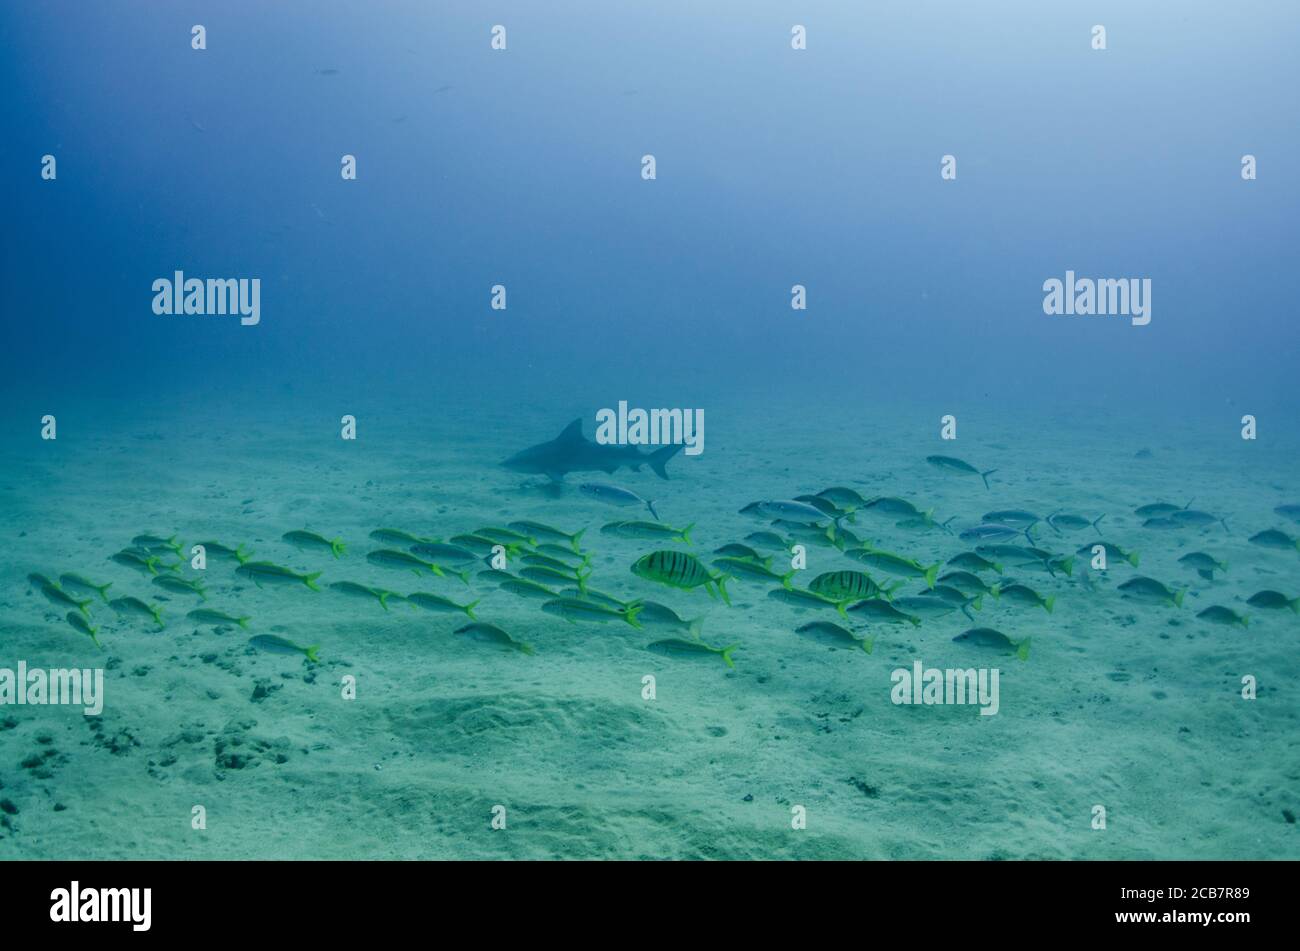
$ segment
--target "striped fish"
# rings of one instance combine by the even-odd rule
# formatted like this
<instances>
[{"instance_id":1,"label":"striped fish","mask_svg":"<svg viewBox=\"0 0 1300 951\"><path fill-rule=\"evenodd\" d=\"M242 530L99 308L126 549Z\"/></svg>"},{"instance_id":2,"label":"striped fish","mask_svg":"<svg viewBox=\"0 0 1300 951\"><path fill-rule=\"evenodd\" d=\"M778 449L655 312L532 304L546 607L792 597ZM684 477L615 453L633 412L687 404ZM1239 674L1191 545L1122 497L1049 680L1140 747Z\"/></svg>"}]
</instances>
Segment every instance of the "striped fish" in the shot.
<instances>
[{"instance_id":1,"label":"striped fish","mask_svg":"<svg viewBox=\"0 0 1300 951\"><path fill-rule=\"evenodd\" d=\"M632 572L640 577L662 584L683 589L690 589L703 586L712 598L720 593L724 602L730 606L730 599L724 583L729 576L718 572L712 572L694 555L678 551L660 550L643 556L631 568Z\"/></svg>"}]
</instances>

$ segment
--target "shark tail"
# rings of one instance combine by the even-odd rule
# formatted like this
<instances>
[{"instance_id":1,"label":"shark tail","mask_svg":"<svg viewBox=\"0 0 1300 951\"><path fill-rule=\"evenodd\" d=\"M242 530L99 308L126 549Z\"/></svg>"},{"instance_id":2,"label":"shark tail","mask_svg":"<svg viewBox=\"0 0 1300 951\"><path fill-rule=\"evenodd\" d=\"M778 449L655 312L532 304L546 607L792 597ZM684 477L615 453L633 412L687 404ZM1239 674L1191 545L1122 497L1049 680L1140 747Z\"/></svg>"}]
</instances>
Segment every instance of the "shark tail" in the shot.
<instances>
[{"instance_id":1,"label":"shark tail","mask_svg":"<svg viewBox=\"0 0 1300 951\"><path fill-rule=\"evenodd\" d=\"M668 461L683 448L683 444L678 443L664 447L649 454L645 457L645 461L660 478L667 480L669 477L665 468Z\"/></svg>"}]
</instances>

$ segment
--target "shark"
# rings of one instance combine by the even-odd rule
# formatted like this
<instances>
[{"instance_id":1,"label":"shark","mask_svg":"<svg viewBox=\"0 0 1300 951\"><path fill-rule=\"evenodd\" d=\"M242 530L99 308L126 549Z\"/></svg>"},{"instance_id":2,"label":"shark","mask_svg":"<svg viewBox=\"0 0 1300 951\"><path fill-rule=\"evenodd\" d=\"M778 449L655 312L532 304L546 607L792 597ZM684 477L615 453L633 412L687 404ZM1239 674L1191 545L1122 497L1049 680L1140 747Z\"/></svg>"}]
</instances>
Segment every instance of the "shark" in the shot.
<instances>
[{"instance_id":1,"label":"shark","mask_svg":"<svg viewBox=\"0 0 1300 951\"><path fill-rule=\"evenodd\" d=\"M670 445L650 452L643 452L633 445L607 445L594 442L583 437L581 419L575 419L555 439L524 449L500 463L507 469L520 473L545 475L559 483L568 472L598 471L611 474L624 466L638 472L643 465L648 465L660 478L669 479L665 465L682 448L681 444Z\"/></svg>"}]
</instances>

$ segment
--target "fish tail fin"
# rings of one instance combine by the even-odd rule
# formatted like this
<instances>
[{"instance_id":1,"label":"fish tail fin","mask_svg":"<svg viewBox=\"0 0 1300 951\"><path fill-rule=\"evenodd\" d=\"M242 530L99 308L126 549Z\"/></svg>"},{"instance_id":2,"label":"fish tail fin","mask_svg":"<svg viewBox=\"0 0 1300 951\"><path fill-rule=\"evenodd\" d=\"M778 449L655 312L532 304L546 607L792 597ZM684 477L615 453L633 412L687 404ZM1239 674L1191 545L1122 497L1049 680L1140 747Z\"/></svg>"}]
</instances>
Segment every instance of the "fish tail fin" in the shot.
<instances>
[{"instance_id":1,"label":"fish tail fin","mask_svg":"<svg viewBox=\"0 0 1300 951\"><path fill-rule=\"evenodd\" d=\"M1174 593L1173 597L1173 601L1176 607L1180 607L1182 606L1185 593L1185 589Z\"/></svg>"},{"instance_id":2,"label":"fish tail fin","mask_svg":"<svg viewBox=\"0 0 1300 951\"><path fill-rule=\"evenodd\" d=\"M94 645L103 650L105 649L97 637L98 627L90 629L90 636Z\"/></svg>"},{"instance_id":3,"label":"fish tail fin","mask_svg":"<svg viewBox=\"0 0 1300 951\"><path fill-rule=\"evenodd\" d=\"M1100 535L1099 523L1106 517L1104 513L1101 515L1091 523L1095 531Z\"/></svg>"},{"instance_id":4,"label":"fish tail fin","mask_svg":"<svg viewBox=\"0 0 1300 951\"><path fill-rule=\"evenodd\" d=\"M668 461L679 451L683 448L683 444L679 443L662 448L651 453L644 460L660 478L667 480L669 477L665 468Z\"/></svg>"},{"instance_id":5,"label":"fish tail fin","mask_svg":"<svg viewBox=\"0 0 1300 951\"><path fill-rule=\"evenodd\" d=\"M729 669L734 669L734 663L731 656L732 652L738 648L741 644L737 643L724 647L719 650L719 654Z\"/></svg>"},{"instance_id":6,"label":"fish tail fin","mask_svg":"<svg viewBox=\"0 0 1300 951\"><path fill-rule=\"evenodd\" d=\"M234 556L240 565L246 563L253 553L245 551L242 543L236 545L237 546L234 552Z\"/></svg>"},{"instance_id":7,"label":"fish tail fin","mask_svg":"<svg viewBox=\"0 0 1300 951\"><path fill-rule=\"evenodd\" d=\"M1050 595L1044 601L1044 607L1048 613L1053 613L1056 596L1054 595Z\"/></svg>"},{"instance_id":8,"label":"fish tail fin","mask_svg":"<svg viewBox=\"0 0 1300 951\"><path fill-rule=\"evenodd\" d=\"M464 606L463 610L471 620L477 620L477 618L473 611L474 607L480 603L481 599L476 599L476 600Z\"/></svg>"},{"instance_id":9,"label":"fish tail fin","mask_svg":"<svg viewBox=\"0 0 1300 951\"><path fill-rule=\"evenodd\" d=\"M1031 547L1035 547L1036 543L1031 532L1033 525L1028 525L1023 531L1023 533L1030 544Z\"/></svg>"},{"instance_id":10,"label":"fish tail fin","mask_svg":"<svg viewBox=\"0 0 1300 951\"><path fill-rule=\"evenodd\" d=\"M791 581L795 576L797 572L794 568L792 570L786 573L781 576L782 587L788 590L792 589Z\"/></svg>"},{"instance_id":11,"label":"fish tail fin","mask_svg":"<svg viewBox=\"0 0 1300 951\"><path fill-rule=\"evenodd\" d=\"M159 557L150 555L146 560L146 567L148 568L151 575L158 575L158 566L161 562Z\"/></svg>"},{"instance_id":12,"label":"fish tail fin","mask_svg":"<svg viewBox=\"0 0 1300 951\"><path fill-rule=\"evenodd\" d=\"M88 620L90 616L87 607L93 603L93 599L87 599L85 600L77 601L77 607Z\"/></svg>"},{"instance_id":13,"label":"fish tail fin","mask_svg":"<svg viewBox=\"0 0 1300 951\"><path fill-rule=\"evenodd\" d=\"M535 655L536 652L534 647L530 644L525 642L518 642L518 649L526 655L531 656Z\"/></svg>"},{"instance_id":14,"label":"fish tail fin","mask_svg":"<svg viewBox=\"0 0 1300 951\"><path fill-rule=\"evenodd\" d=\"M1027 637L1016 645L1016 656L1022 661L1027 661L1029 654L1031 639Z\"/></svg>"},{"instance_id":15,"label":"fish tail fin","mask_svg":"<svg viewBox=\"0 0 1300 951\"><path fill-rule=\"evenodd\" d=\"M691 530L695 527L694 521L682 529L680 533L681 539L689 546L693 546L693 541L690 535Z\"/></svg>"},{"instance_id":16,"label":"fish tail fin","mask_svg":"<svg viewBox=\"0 0 1300 951\"><path fill-rule=\"evenodd\" d=\"M463 570L455 573L460 580L467 586L470 584L470 575L468 570Z\"/></svg>"},{"instance_id":17,"label":"fish tail fin","mask_svg":"<svg viewBox=\"0 0 1300 951\"><path fill-rule=\"evenodd\" d=\"M990 562L995 571L1000 575L1004 573L1004 565L1000 563L994 562Z\"/></svg>"},{"instance_id":18,"label":"fish tail fin","mask_svg":"<svg viewBox=\"0 0 1300 951\"><path fill-rule=\"evenodd\" d=\"M977 611L982 610L982 605L983 593L977 595L969 602Z\"/></svg>"},{"instance_id":19,"label":"fish tail fin","mask_svg":"<svg viewBox=\"0 0 1300 951\"><path fill-rule=\"evenodd\" d=\"M862 648L867 654L871 654L873 651L875 636L863 638L861 642Z\"/></svg>"},{"instance_id":20,"label":"fish tail fin","mask_svg":"<svg viewBox=\"0 0 1300 951\"><path fill-rule=\"evenodd\" d=\"M1248 627L1249 615L1244 615L1243 613L1242 618L1242 627Z\"/></svg>"},{"instance_id":21,"label":"fish tail fin","mask_svg":"<svg viewBox=\"0 0 1300 951\"><path fill-rule=\"evenodd\" d=\"M112 588L112 582L99 586L98 591L105 604L108 602L107 593L107 589Z\"/></svg>"},{"instance_id":22,"label":"fish tail fin","mask_svg":"<svg viewBox=\"0 0 1300 951\"><path fill-rule=\"evenodd\" d=\"M303 652L306 658L313 663L318 663L319 661L318 655L319 645L313 645L305 648Z\"/></svg>"},{"instance_id":23,"label":"fish tail fin","mask_svg":"<svg viewBox=\"0 0 1300 951\"><path fill-rule=\"evenodd\" d=\"M852 603L853 598L838 601L835 606L838 613L847 620L848 618L846 609L846 605Z\"/></svg>"},{"instance_id":24,"label":"fish tail fin","mask_svg":"<svg viewBox=\"0 0 1300 951\"><path fill-rule=\"evenodd\" d=\"M660 518L655 508L654 501L652 500L646 500L646 505L649 511L656 521L660 521Z\"/></svg>"},{"instance_id":25,"label":"fish tail fin","mask_svg":"<svg viewBox=\"0 0 1300 951\"><path fill-rule=\"evenodd\" d=\"M580 540L586 531L588 529L584 528L570 536L569 542L572 548L575 553L580 553Z\"/></svg>"},{"instance_id":26,"label":"fish tail fin","mask_svg":"<svg viewBox=\"0 0 1300 951\"><path fill-rule=\"evenodd\" d=\"M716 580L718 589L723 601L726 605L731 606L731 601L725 585L726 582L730 576L722 573Z\"/></svg>"},{"instance_id":27,"label":"fish tail fin","mask_svg":"<svg viewBox=\"0 0 1300 951\"><path fill-rule=\"evenodd\" d=\"M1293 613L1300 614L1300 598L1288 600L1288 604Z\"/></svg>"},{"instance_id":28,"label":"fish tail fin","mask_svg":"<svg viewBox=\"0 0 1300 951\"><path fill-rule=\"evenodd\" d=\"M999 470L991 469L980 473L982 479L986 487L986 490L990 488L988 482L988 476L994 473Z\"/></svg>"},{"instance_id":29,"label":"fish tail fin","mask_svg":"<svg viewBox=\"0 0 1300 951\"><path fill-rule=\"evenodd\" d=\"M435 576L441 577L445 577L445 574L439 565L429 563L428 567ZM415 572L418 577L419 570L415 568Z\"/></svg>"},{"instance_id":30,"label":"fish tail fin","mask_svg":"<svg viewBox=\"0 0 1300 951\"><path fill-rule=\"evenodd\" d=\"M939 563L936 563L925 570L924 575L928 589L933 589L936 581L938 571L941 567Z\"/></svg>"},{"instance_id":31,"label":"fish tail fin","mask_svg":"<svg viewBox=\"0 0 1300 951\"><path fill-rule=\"evenodd\" d=\"M639 601L635 601L628 604L623 618L633 627L638 630L643 629L643 625L639 621L637 617L643 609L644 605Z\"/></svg>"},{"instance_id":32,"label":"fish tail fin","mask_svg":"<svg viewBox=\"0 0 1300 951\"><path fill-rule=\"evenodd\" d=\"M236 619L236 622L241 629L248 630L248 623L251 619L251 617L246 616L244 617L240 617Z\"/></svg>"},{"instance_id":33,"label":"fish tail fin","mask_svg":"<svg viewBox=\"0 0 1300 951\"><path fill-rule=\"evenodd\" d=\"M702 629L705 618L702 616L688 622L688 631L695 640L700 640L702 636ZM1300 613L1300 608L1293 604L1293 608ZM1297 599L1297 603L1300 603L1300 599Z\"/></svg>"},{"instance_id":34,"label":"fish tail fin","mask_svg":"<svg viewBox=\"0 0 1300 951\"><path fill-rule=\"evenodd\" d=\"M1127 559L1133 567L1138 567L1139 563L1139 553L1136 551L1130 551L1127 556Z\"/></svg>"},{"instance_id":35,"label":"fish tail fin","mask_svg":"<svg viewBox=\"0 0 1300 951\"><path fill-rule=\"evenodd\" d=\"M990 594L996 599L1000 599L1000 591L1001 585L998 583L996 583L988 589Z\"/></svg>"},{"instance_id":36,"label":"fish tail fin","mask_svg":"<svg viewBox=\"0 0 1300 951\"><path fill-rule=\"evenodd\" d=\"M162 611L160 607L154 607L150 609L154 619L160 628L166 627L162 617Z\"/></svg>"},{"instance_id":37,"label":"fish tail fin","mask_svg":"<svg viewBox=\"0 0 1300 951\"><path fill-rule=\"evenodd\" d=\"M307 587L314 591L318 591L322 590L315 583L315 579L319 578L322 572L308 573L304 578L304 582Z\"/></svg>"},{"instance_id":38,"label":"fish tail fin","mask_svg":"<svg viewBox=\"0 0 1300 951\"><path fill-rule=\"evenodd\" d=\"M333 555L336 559L346 552L346 544L340 539L337 538L330 541L331 550Z\"/></svg>"}]
</instances>

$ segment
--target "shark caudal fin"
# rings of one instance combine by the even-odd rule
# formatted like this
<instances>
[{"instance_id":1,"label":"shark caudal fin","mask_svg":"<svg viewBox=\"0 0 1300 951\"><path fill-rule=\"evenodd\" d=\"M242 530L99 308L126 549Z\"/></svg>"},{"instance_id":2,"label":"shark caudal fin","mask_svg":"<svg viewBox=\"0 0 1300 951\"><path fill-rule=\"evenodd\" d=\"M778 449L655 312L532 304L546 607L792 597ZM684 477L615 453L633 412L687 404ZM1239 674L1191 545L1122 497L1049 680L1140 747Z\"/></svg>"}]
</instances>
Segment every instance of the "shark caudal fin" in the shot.
<instances>
[{"instance_id":1,"label":"shark caudal fin","mask_svg":"<svg viewBox=\"0 0 1300 951\"><path fill-rule=\"evenodd\" d=\"M669 478L665 467L670 459L683 448L683 444L675 444L664 447L645 456L644 460L659 477L666 480Z\"/></svg>"}]
</instances>

